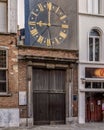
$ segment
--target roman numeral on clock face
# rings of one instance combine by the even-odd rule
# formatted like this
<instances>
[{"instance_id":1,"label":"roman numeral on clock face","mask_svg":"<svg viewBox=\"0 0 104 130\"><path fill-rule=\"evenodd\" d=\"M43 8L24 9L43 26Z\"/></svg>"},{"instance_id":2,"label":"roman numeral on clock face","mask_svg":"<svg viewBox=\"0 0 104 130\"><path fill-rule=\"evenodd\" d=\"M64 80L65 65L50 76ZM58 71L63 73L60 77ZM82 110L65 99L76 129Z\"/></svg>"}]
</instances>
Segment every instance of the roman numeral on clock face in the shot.
<instances>
[{"instance_id":1,"label":"roman numeral on clock face","mask_svg":"<svg viewBox=\"0 0 104 130\"><path fill-rule=\"evenodd\" d=\"M45 37L39 36L38 40L37 41L41 44L43 42L44 38Z\"/></svg>"},{"instance_id":2,"label":"roman numeral on clock face","mask_svg":"<svg viewBox=\"0 0 104 130\"><path fill-rule=\"evenodd\" d=\"M36 23L32 21L30 21L27 23L31 26L36 25Z\"/></svg>"},{"instance_id":3,"label":"roman numeral on clock face","mask_svg":"<svg viewBox=\"0 0 104 130\"><path fill-rule=\"evenodd\" d=\"M38 14L36 14L36 13L32 11L31 14L35 15L33 16L38 16Z\"/></svg>"},{"instance_id":4,"label":"roman numeral on clock face","mask_svg":"<svg viewBox=\"0 0 104 130\"><path fill-rule=\"evenodd\" d=\"M41 3L39 3L38 6L41 12L45 11L44 10L44 9Z\"/></svg>"},{"instance_id":5,"label":"roman numeral on clock face","mask_svg":"<svg viewBox=\"0 0 104 130\"><path fill-rule=\"evenodd\" d=\"M46 41L47 46L51 46L51 40L49 39L47 39L47 43Z\"/></svg>"},{"instance_id":6,"label":"roman numeral on clock face","mask_svg":"<svg viewBox=\"0 0 104 130\"><path fill-rule=\"evenodd\" d=\"M38 33L37 29L34 29L30 31L33 37L34 36L38 34Z\"/></svg>"},{"instance_id":7,"label":"roman numeral on clock face","mask_svg":"<svg viewBox=\"0 0 104 130\"><path fill-rule=\"evenodd\" d=\"M59 35L63 38L65 39L67 36L67 34L63 32L59 32L61 33Z\"/></svg>"}]
</instances>

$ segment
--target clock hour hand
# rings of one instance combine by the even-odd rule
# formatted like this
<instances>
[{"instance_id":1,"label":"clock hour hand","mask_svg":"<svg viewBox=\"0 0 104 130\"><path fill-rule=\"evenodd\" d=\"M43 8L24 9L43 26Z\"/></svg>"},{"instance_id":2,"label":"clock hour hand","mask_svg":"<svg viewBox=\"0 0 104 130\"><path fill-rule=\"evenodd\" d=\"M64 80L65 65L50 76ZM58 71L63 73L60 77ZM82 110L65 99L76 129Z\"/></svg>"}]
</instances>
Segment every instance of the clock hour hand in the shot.
<instances>
[{"instance_id":1,"label":"clock hour hand","mask_svg":"<svg viewBox=\"0 0 104 130\"><path fill-rule=\"evenodd\" d=\"M40 27L43 26L48 26L48 24L46 23L42 23L44 22L40 21L35 23L37 24L35 25L39 25Z\"/></svg>"}]
</instances>

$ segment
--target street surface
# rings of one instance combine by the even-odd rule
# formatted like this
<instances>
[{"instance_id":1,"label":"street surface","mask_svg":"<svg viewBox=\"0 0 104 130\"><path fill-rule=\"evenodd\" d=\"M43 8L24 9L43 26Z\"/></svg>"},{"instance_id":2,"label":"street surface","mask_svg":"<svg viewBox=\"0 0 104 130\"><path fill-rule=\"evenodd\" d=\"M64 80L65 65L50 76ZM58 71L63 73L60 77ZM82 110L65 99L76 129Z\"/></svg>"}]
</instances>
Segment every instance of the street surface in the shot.
<instances>
[{"instance_id":1,"label":"street surface","mask_svg":"<svg viewBox=\"0 0 104 130\"><path fill-rule=\"evenodd\" d=\"M104 123L87 123L85 124L72 124L68 125L70 124L66 125L47 125L41 126L27 127L12 128L0 128L0 130L104 130Z\"/></svg>"}]
</instances>

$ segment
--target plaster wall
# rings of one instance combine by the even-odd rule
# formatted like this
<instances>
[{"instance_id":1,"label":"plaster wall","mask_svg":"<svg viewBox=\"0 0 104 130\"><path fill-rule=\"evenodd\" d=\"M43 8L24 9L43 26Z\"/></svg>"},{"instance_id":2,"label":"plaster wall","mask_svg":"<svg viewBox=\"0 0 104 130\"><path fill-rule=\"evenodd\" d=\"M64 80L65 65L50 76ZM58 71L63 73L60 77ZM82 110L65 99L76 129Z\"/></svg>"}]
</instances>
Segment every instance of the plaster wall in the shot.
<instances>
[{"instance_id":1,"label":"plaster wall","mask_svg":"<svg viewBox=\"0 0 104 130\"><path fill-rule=\"evenodd\" d=\"M99 30L101 34L101 38L100 41L101 39L100 43L101 41L100 52L100 62L98 63L103 62L104 62L104 50L103 52L104 48L104 43L103 45L104 41L104 25L103 27L104 21L104 17L102 16L89 15L85 15L81 14L83 15L79 15L79 61L88 61L88 50L89 52L88 47L88 42L89 32L92 31L90 30L94 28Z\"/></svg>"}]
</instances>

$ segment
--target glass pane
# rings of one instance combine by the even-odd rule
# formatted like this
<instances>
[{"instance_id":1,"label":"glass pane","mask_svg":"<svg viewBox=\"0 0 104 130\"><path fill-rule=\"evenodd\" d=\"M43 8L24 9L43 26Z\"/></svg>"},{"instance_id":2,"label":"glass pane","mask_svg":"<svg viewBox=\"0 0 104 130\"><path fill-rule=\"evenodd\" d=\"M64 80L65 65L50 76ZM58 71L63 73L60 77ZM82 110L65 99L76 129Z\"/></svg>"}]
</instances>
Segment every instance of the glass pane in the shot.
<instances>
[{"instance_id":1,"label":"glass pane","mask_svg":"<svg viewBox=\"0 0 104 130\"><path fill-rule=\"evenodd\" d=\"M6 83L0 83L0 92L6 92Z\"/></svg>"},{"instance_id":2,"label":"glass pane","mask_svg":"<svg viewBox=\"0 0 104 130\"><path fill-rule=\"evenodd\" d=\"M93 82L92 88L101 88L101 83L99 82Z\"/></svg>"},{"instance_id":3,"label":"glass pane","mask_svg":"<svg viewBox=\"0 0 104 130\"><path fill-rule=\"evenodd\" d=\"M92 29L90 33L90 36L100 36L98 31L94 29Z\"/></svg>"},{"instance_id":4,"label":"glass pane","mask_svg":"<svg viewBox=\"0 0 104 130\"><path fill-rule=\"evenodd\" d=\"M5 82L6 78L6 71L4 70L0 70L0 80L4 80Z\"/></svg>"},{"instance_id":5,"label":"glass pane","mask_svg":"<svg viewBox=\"0 0 104 130\"><path fill-rule=\"evenodd\" d=\"M95 41L95 61L99 61L99 38L96 38Z\"/></svg>"},{"instance_id":6,"label":"glass pane","mask_svg":"<svg viewBox=\"0 0 104 130\"><path fill-rule=\"evenodd\" d=\"M2 68L6 68L6 50L0 50L0 67Z\"/></svg>"},{"instance_id":7,"label":"glass pane","mask_svg":"<svg viewBox=\"0 0 104 130\"><path fill-rule=\"evenodd\" d=\"M104 82L103 84L103 89L104 87Z\"/></svg>"},{"instance_id":8,"label":"glass pane","mask_svg":"<svg viewBox=\"0 0 104 130\"><path fill-rule=\"evenodd\" d=\"M86 82L85 84L85 88L91 88L91 82Z\"/></svg>"},{"instance_id":9,"label":"glass pane","mask_svg":"<svg viewBox=\"0 0 104 130\"><path fill-rule=\"evenodd\" d=\"M93 61L93 38L89 38L89 61Z\"/></svg>"}]
</instances>

